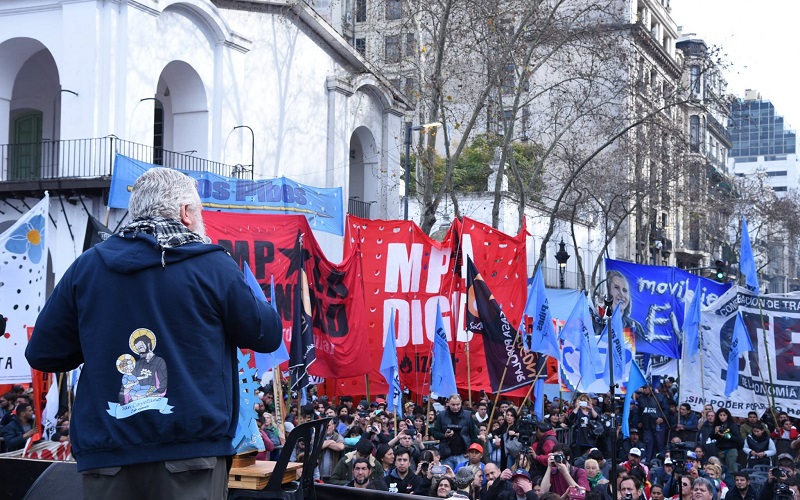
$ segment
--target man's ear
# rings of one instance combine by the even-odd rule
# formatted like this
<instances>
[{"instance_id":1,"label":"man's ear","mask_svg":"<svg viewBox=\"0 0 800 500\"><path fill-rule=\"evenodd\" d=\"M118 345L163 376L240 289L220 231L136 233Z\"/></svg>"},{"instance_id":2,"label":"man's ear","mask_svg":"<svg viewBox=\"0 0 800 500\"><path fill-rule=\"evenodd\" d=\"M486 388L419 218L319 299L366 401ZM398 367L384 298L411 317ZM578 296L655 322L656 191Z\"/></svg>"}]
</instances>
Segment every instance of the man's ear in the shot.
<instances>
[{"instance_id":1,"label":"man's ear","mask_svg":"<svg viewBox=\"0 0 800 500\"><path fill-rule=\"evenodd\" d=\"M189 205L182 205L180 209L180 220L182 224L188 228L191 228L194 221L194 218L189 208Z\"/></svg>"}]
</instances>

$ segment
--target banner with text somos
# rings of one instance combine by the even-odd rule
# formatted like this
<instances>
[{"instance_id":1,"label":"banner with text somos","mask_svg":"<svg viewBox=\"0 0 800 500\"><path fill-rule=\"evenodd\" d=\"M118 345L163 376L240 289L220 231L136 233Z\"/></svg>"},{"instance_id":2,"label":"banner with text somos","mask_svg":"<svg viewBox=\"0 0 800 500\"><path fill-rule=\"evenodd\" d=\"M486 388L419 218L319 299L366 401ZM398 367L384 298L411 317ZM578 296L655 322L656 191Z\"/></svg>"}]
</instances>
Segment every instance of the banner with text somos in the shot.
<instances>
[{"instance_id":1,"label":"banner with text somos","mask_svg":"<svg viewBox=\"0 0 800 500\"><path fill-rule=\"evenodd\" d=\"M418 394L428 394L430 387L432 344L436 329L437 304L441 309L446 338L454 360L457 386L463 390L471 386L475 390L489 388L490 384L483 352L483 338L465 330L465 316L466 256L472 256L479 271L493 290L494 296L512 321L519 321L524 306L526 281L525 232L512 236L467 218L453 223L443 242L434 241L412 221L367 220L349 216L345 241L361 244L368 331L373 360L380 358L390 310L396 309L398 317L397 343L401 384ZM364 379L337 380L336 394L365 394ZM375 365L370 375L370 394L379 394L388 390ZM524 396L526 389L519 390L508 394Z\"/></svg>"},{"instance_id":2,"label":"banner with text somos","mask_svg":"<svg viewBox=\"0 0 800 500\"><path fill-rule=\"evenodd\" d=\"M750 410L761 414L766 410L774 393L775 403L780 411L786 411L791 417L800 417L800 406L796 403L800 396L800 294L772 294L759 296L743 287L733 287L714 303L702 309L700 327L703 337L703 352L691 362L681 362L681 378L699 382L695 384L682 384L681 392L683 401L689 403L695 411L702 409L704 394L707 402L716 408L727 407L735 417L745 417ZM742 353L738 362L738 386L728 398L724 396L728 367L728 359L738 311L742 314L754 351ZM769 386L770 376L767 370L771 370L773 386ZM702 374L699 359L702 355Z\"/></svg>"},{"instance_id":3,"label":"banner with text somos","mask_svg":"<svg viewBox=\"0 0 800 500\"><path fill-rule=\"evenodd\" d=\"M730 285L716 282L673 267L645 265L606 259L606 274L607 284L614 302L613 306L621 305L624 330L635 333L635 350L638 352L661 355L673 358L680 358L681 329L684 317L684 309L690 306L687 299L700 281L704 304L711 303L728 290Z\"/></svg>"},{"instance_id":4,"label":"banner with text somos","mask_svg":"<svg viewBox=\"0 0 800 500\"><path fill-rule=\"evenodd\" d=\"M207 209L243 213L266 214L295 214L305 216L312 228L341 236L344 228L344 212L342 188L319 188L298 183L285 177L259 180L233 178L214 174L208 171L178 170L198 181L198 190L203 206ZM159 166L116 154L110 189L108 207L127 209L131 188L138 177L146 170Z\"/></svg>"},{"instance_id":5,"label":"banner with text somos","mask_svg":"<svg viewBox=\"0 0 800 500\"><path fill-rule=\"evenodd\" d=\"M247 261L265 294L270 295L270 277L274 275L275 293L274 302L282 318L284 342L290 346L295 294L299 293L297 278L298 266L304 265L307 277L316 360L309 368L309 375L328 378L357 376L366 373L371 365L366 336L366 319L360 260L356 251L339 264L333 264L327 260L315 239L305 218L293 215L261 215L225 213L204 211L203 215L207 233L212 240L226 248L241 267ZM303 234L302 247L298 241L298 233Z\"/></svg>"}]
</instances>

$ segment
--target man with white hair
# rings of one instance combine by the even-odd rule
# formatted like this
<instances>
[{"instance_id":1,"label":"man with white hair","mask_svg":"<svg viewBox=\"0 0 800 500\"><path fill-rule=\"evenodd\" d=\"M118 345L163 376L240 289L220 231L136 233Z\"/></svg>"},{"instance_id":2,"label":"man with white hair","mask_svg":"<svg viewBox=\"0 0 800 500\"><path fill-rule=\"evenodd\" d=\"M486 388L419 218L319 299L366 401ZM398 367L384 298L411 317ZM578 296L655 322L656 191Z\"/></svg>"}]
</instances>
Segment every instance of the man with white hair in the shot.
<instances>
[{"instance_id":1,"label":"man with white hair","mask_svg":"<svg viewBox=\"0 0 800 500\"><path fill-rule=\"evenodd\" d=\"M155 167L142 174L132 186L129 208L133 221L116 234L82 254L67 270L39 315L25 355L33 368L48 372L66 372L83 364L70 435L86 498L138 499L143 498L225 498L239 408L239 382L237 346L263 352L275 351L281 340L281 321L274 309L254 296L234 260L219 246L206 243L201 202L193 179L175 170Z\"/></svg>"}]
</instances>

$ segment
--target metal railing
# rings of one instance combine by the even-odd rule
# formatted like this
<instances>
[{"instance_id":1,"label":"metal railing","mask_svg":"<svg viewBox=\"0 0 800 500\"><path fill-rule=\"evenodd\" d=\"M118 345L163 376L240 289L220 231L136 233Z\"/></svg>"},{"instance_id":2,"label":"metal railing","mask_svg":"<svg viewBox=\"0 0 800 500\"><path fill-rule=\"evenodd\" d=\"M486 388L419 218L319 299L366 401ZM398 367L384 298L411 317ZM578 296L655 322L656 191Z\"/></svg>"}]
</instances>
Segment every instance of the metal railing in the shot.
<instances>
[{"instance_id":1,"label":"metal railing","mask_svg":"<svg viewBox=\"0 0 800 500\"><path fill-rule=\"evenodd\" d=\"M143 162L153 163L155 159L160 159L160 164L166 167L187 170L208 172L225 176L241 176L242 168L200 158L184 153L180 153L122 140L114 136L99 138L81 139L0 145L0 182L33 181L56 179L102 178L112 176L114 156L118 153ZM246 173L252 178L252 171Z\"/></svg>"},{"instance_id":2,"label":"metal railing","mask_svg":"<svg viewBox=\"0 0 800 500\"><path fill-rule=\"evenodd\" d=\"M371 204L376 202L366 202L359 200L355 198L350 198L348 201L348 213L355 216L366 219L371 219L370 214Z\"/></svg>"}]
</instances>

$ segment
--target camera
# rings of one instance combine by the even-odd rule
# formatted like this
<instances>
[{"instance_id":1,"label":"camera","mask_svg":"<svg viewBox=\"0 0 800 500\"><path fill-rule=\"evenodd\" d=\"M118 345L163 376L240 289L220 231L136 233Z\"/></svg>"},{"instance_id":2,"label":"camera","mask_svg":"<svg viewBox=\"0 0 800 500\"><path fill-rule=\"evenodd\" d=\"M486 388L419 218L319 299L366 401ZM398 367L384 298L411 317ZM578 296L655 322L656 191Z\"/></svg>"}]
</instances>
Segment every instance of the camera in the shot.
<instances>
[{"instance_id":1,"label":"camera","mask_svg":"<svg viewBox=\"0 0 800 500\"><path fill-rule=\"evenodd\" d=\"M786 473L782 468L778 467L773 467L770 471L771 475L775 478L783 478L788 477ZM782 484L784 483L779 483Z\"/></svg>"},{"instance_id":2,"label":"camera","mask_svg":"<svg viewBox=\"0 0 800 500\"><path fill-rule=\"evenodd\" d=\"M533 444L533 437L535 433L535 422L534 417L530 412L529 408L526 407L522 409L520 418L517 426L517 430L519 434L519 441L522 446L527 449ZM526 453L526 450L522 451Z\"/></svg>"},{"instance_id":3,"label":"camera","mask_svg":"<svg viewBox=\"0 0 800 500\"><path fill-rule=\"evenodd\" d=\"M412 437L416 436L417 432L415 428L409 428L404 431L407 435Z\"/></svg>"},{"instance_id":4,"label":"camera","mask_svg":"<svg viewBox=\"0 0 800 500\"><path fill-rule=\"evenodd\" d=\"M429 462L423 462L420 462L420 472L423 474L427 474L429 466Z\"/></svg>"},{"instance_id":5,"label":"camera","mask_svg":"<svg viewBox=\"0 0 800 500\"><path fill-rule=\"evenodd\" d=\"M626 499L624 500L632 500L633 498L631 493L627 493L624 498Z\"/></svg>"},{"instance_id":6,"label":"camera","mask_svg":"<svg viewBox=\"0 0 800 500\"><path fill-rule=\"evenodd\" d=\"M446 430L450 430L454 432L454 434L460 433L462 428L458 425L448 425L446 428Z\"/></svg>"},{"instance_id":7,"label":"camera","mask_svg":"<svg viewBox=\"0 0 800 500\"><path fill-rule=\"evenodd\" d=\"M565 463L565 457L564 455L559 453L554 455L553 458L554 463Z\"/></svg>"},{"instance_id":8,"label":"camera","mask_svg":"<svg viewBox=\"0 0 800 500\"><path fill-rule=\"evenodd\" d=\"M362 418L367 418L369 415L369 413L365 411L360 411L359 413L358 411L358 416Z\"/></svg>"},{"instance_id":9,"label":"camera","mask_svg":"<svg viewBox=\"0 0 800 500\"><path fill-rule=\"evenodd\" d=\"M774 494L774 500L794 500L793 492L786 483L776 483L773 488Z\"/></svg>"}]
</instances>

